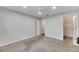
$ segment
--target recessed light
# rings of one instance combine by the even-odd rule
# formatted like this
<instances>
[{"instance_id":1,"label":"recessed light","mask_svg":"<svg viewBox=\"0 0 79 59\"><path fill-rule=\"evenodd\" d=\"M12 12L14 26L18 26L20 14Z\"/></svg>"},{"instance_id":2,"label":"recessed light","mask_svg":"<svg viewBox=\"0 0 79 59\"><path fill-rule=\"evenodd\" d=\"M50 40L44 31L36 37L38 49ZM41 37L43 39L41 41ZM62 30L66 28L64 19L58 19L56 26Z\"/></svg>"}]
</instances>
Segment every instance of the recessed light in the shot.
<instances>
[{"instance_id":1,"label":"recessed light","mask_svg":"<svg viewBox=\"0 0 79 59\"><path fill-rule=\"evenodd\" d=\"M55 10L56 8L56 6L53 6L52 9Z\"/></svg>"},{"instance_id":2,"label":"recessed light","mask_svg":"<svg viewBox=\"0 0 79 59\"><path fill-rule=\"evenodd\" d=\"M26 8L28 6L23 6L23 8Z\"/></svg>"},{"instance_id":3,"label":"recessed light","mask_svg":"<svg viewBox=\"0 0 79 59\"><path fill-rule=\"evenodd\" d=\"M37 13L40 15L42 15L42 12L40 11Z\"/></svg>"}]
</instances>

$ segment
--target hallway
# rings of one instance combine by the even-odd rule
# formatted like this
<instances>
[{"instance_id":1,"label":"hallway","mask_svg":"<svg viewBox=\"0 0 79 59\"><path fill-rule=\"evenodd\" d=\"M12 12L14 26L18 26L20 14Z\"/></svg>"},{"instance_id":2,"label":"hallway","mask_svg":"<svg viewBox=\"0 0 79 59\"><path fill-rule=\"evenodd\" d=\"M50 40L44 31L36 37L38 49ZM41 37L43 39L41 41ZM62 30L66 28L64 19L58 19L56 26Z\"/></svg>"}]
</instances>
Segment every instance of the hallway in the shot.
<instances>
[{"instance_id":1,"label":"hallway","mask_svg":"<svg viewBox=\"0 0 79 59\"><path fill-rule=\"evenodd\" d=\"M72 39L70 38L65 38L65 40L61 41L63 40L59 40L52 38L51 38L44 36L46 37L42 36L38 36L38 37L29 38L29 40L25 40L15 43L2 47L0 47L0 52L75 52L79 51L79 46L77 46L72 43Z\"/></svg>"}]
</instances>

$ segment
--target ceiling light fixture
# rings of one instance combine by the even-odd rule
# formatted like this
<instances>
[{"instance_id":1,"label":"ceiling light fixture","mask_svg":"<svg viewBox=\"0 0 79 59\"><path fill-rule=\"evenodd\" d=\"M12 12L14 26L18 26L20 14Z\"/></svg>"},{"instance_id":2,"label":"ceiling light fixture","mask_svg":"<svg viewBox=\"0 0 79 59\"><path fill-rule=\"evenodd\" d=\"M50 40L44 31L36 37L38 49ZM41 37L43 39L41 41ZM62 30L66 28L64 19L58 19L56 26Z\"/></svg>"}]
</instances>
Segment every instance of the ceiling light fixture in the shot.
<instances>
[{"instance_id":1,"label":"ceiling light fixture","mask_svg":"<svg viewBox=\"0 0 79 59\"><path fill-rule=\"evenodd\" d=\"M55 10L56 8L56 6L53 6L52 9Z\"/></svg>"},{"instance_id":2,"label":"ceiling light fixture","mask_svg":"<svg viewBox=\"0 0 79 59\"><path fill-rule=\"evenodd\" d=\"M40 11L37 13L40 15L42 15L42 12Z\"/></svg>"}]
</instances>

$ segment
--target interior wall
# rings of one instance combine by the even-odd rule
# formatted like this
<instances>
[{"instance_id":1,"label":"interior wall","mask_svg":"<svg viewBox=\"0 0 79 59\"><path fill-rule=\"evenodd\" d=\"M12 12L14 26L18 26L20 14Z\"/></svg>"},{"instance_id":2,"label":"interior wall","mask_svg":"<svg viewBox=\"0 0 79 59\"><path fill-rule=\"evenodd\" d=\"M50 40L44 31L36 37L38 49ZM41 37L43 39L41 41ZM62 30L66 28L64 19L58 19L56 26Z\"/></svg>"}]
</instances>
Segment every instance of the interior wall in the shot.
<instances>
[{"instance_id":1,"label":"interior wall","mask_svg":"<svg viewBox=\"0 0 79 59\"><path fill-rule=\"evenodd\" d=\"M45 30L46 28L45 32L45 35L50 37L58 39L63 40L63 17L61 16L53 16L55 17L46 18L46 23Z\"/></svg>"},{"instance_id":2,"label":"interior wall","mask_svg":"<svg viewBox=\"0 0 79 59\"><path fill-rule=\"evenodd\" d=\"M77 32L79 38L79 15L78 17L78 30L77 28L78 32L78 34Z\"/></svg>"},{"instance_id":3,"label":"interior wall","mask_svg":"<svg viewBox=\"0 0 79 59\"><path fill-rule=\"evenodd\" d=\"M63 33L64 35L63 30L63 17L66 16L78 16L79 14L79 10L75 10L75 11L66 12L52 16L46 18L46 26L45 27L46 31L45 29L46 36L47 36L61 40L63 40L63 36L64 38ZM78 28L79 28L79 27L78 26ZM79 33L79 32L78 31L78 33ZM78 35L79 37L79 34Z\"/></svg>"},{"instance_id":4,"label":"interior wall","mask_svg":"<svg viewBox=\"0 0 79 59\"><path fill-rule=\"evenodd\" d=\"M3 45L11 43L25 39L31 37L35 35L35 21L37 19L29 16L24 15L14 12L3 9L0 8L0 45Z\"/></svg>"},{"instance_id":5,"label":"interior wall","mask_svg":"<svg viewBox=\"0 0 79 59\"><path fill-rule=\"evenodd\" d=\"M35 20L37 21L36 26L37 26L36 31L37 31L37 35L40 35L41 34L40 29L40 20L39 19Z\"/></svg>"}]
</instances>

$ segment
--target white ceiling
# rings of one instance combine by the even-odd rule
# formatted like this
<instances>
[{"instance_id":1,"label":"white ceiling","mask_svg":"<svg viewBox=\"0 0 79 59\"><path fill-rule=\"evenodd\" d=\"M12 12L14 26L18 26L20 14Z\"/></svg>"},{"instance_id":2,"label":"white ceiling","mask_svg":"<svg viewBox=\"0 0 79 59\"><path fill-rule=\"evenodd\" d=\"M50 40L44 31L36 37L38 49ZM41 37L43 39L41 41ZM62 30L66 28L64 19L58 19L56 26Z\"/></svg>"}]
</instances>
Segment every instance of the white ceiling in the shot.
<instances>
[{"instance_id":1,"label":"white ceiling","mask_svg":"<svg viewBox=\"0 0 79 59\"><path fill-rule=\"evenodd\" d=\"M31 16L37 17L49 15L49 16L54 15L65 12L77 9L79 9L79 7L77 6L56 6L58 7L54 10L53 11L52 6L28 6L25 8L22 6L6 6L2 7L5 8L19 12L24 13ZM41 12L42 12L42 15L40 15L38 14L39 10L39 7Z\"/></svg>"}]
</instances>

